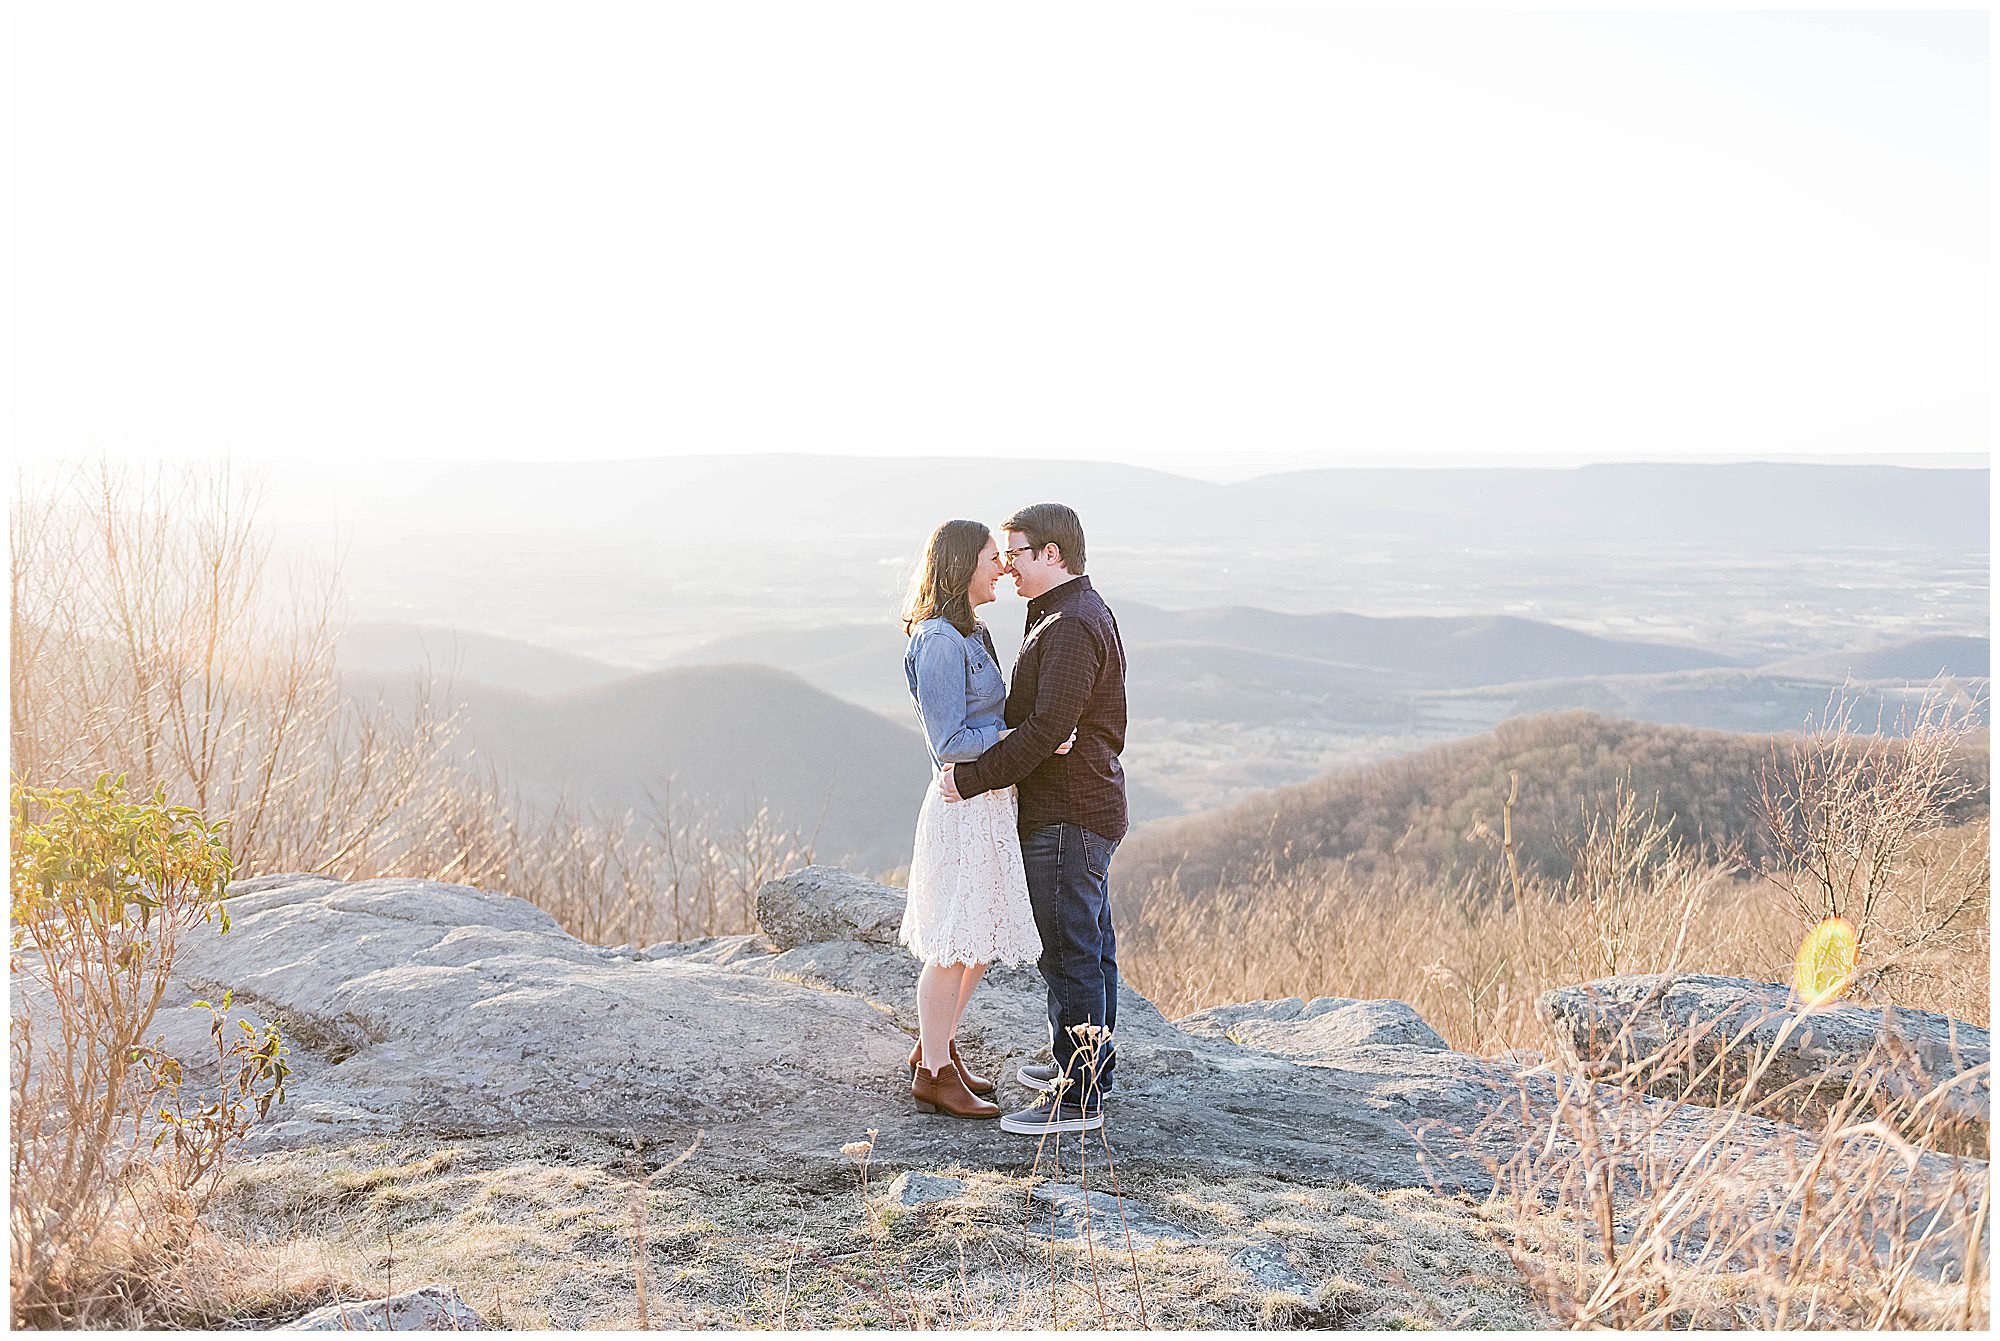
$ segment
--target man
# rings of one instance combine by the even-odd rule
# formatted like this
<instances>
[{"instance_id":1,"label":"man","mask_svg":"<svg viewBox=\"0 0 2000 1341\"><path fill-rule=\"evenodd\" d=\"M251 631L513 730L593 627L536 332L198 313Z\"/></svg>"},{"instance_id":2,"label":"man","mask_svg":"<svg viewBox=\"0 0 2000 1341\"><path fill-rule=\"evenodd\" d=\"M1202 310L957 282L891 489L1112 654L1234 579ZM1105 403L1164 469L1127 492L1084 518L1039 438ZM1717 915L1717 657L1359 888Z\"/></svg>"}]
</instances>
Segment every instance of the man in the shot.
<instances>
[{"instance_id":1,"label":"man","mask_svg":"<svg viewBox=\"0 0 2000 1341\"><path fill-rule=\"evenodd\" d=\"M1109 862L1128 825L1120 754L1126 733L1125 656L1115 619L1085 574L1084 533L1075 511L1058 503L1040 503L1021 509L1004 523L1006 568L1028 605L1027 627L1003 713L1011 734L974 760L941 769L937 784L948 801L1018 784L1020 838L1029 895L1043 947L1039 967L1047 983L1055 1063L1020 1068L1019 1079L1043 1092L1037 1103L1000 1119L1005 1130L1033 1136L1101 1127L1100 1097L1110 1087L1115 1058L1110 1035L1116 1016L1117 974L1108 885ZM1055 753L1074 730L1076 740L1066 755Z\"/></svg>"}]
</instances>

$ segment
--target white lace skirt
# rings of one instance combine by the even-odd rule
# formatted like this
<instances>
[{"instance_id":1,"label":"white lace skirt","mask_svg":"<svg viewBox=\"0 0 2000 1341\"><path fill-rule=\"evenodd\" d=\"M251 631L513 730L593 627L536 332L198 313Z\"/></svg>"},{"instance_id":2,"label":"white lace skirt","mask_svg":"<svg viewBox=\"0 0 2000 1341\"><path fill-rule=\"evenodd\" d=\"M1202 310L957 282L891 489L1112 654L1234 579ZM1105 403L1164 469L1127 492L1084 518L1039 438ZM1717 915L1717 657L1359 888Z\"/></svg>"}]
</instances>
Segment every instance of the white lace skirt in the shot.
<instances>
[{"instance_id":1,"label":"white lace skirt","mask_svg":"<svg viewBox=\"0 0 2000 1341\"><path fill-rule=\"evenodd\" d=\"M1017 829L1018 802L1013 788L987 792L961 802L947 802L933 785L927 788L917 824L906 908L898 939L924 962L944 964L1003 962L1028 965L1038 959L1042 949L1030 906Z\"/></svg>"}]
</instances>

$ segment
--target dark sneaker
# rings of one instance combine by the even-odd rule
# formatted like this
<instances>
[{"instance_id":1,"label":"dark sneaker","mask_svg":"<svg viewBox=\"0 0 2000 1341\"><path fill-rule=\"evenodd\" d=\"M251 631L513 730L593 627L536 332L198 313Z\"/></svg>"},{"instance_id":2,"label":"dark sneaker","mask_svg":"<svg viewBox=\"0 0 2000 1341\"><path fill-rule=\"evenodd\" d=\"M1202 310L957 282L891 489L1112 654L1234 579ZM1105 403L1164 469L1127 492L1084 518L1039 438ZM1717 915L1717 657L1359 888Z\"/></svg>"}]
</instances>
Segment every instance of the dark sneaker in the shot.
<instances>
[{"instance_id":1,"label":"dark sneaker","mask_svg":"<svg viewBox=\"0 0 2000 1341\"><path fill-rule=\"evenodd\" d=\"M1017 1069L1016 1078L1022 1085L1045 1093L1051 1091L1060 1072L1055 1063L1043 1063L1025 1064ZM1105 1086L1104 1093L1111 1093L1111 1086Z\"/></svg>"},{"instance_id":2,"label":"dark sneaker","mask_svg":"<svg viewBox=\"0 0 2000 1341\"><path fill-rule=\"evenodd\" d=\"M1103 1124L1101 1107L1094 1105L1088 1108L1078 1104L1056 1102L1051 1095L1044 1093L1035 1103L1024 1109L1004 1115L1000 1120L1001 1129L1013 1133L1032 1136L1098 1130Z\"/></svg>"},{"instance_id":3,"label":"dark sneaker","mask_svg":"<svg viewBox=\"0 0 2000 1341\"><path fill-rule=\"evenodd\" d=\"M1059 1073L1057 1066L1052 1062L1022 1065L1017 1071L1017 1078L1021 1084L1036 1090L1046 1092L1053 1088L1054 1081Z\"/></svg>"}]
</instances>

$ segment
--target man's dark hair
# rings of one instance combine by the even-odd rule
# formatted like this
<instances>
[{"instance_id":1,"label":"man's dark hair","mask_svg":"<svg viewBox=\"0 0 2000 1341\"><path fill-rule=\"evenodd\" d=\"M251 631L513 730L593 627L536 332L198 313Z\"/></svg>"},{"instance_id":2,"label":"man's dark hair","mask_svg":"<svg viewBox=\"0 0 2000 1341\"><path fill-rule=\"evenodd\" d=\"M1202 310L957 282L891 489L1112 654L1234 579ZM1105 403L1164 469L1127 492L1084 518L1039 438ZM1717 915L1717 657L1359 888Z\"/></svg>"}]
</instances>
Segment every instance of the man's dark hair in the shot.
<instances>
[{"instance_id":1,"label":"man's dark hair","mask_svg":"<svg viewBox=\"0 0 2000 1341\"><path fill-rule=\"evenodd\" d=\"M1085 537L1078 514L1066 505L1051 502L1029 505L1014 512L1002 525L1001 530L1022 533L1038 552L1051 542L1058 547L1066 570L1074 576L1085 573Z\"/></svg>"}]
</instances>

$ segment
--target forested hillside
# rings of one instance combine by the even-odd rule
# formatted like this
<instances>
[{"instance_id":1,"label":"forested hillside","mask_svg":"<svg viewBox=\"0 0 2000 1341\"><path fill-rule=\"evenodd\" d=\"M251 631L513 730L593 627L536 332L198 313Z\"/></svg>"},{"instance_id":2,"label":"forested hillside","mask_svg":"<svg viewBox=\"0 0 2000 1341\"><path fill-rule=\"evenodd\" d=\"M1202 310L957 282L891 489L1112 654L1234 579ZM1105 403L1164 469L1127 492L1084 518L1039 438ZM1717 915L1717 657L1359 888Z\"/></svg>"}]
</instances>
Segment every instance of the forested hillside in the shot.
<instances>
[{"instance_id":1,"label":"forested hillside","mask_svg":"<svg viewBox=\"0 0 2000 1341\"><path fill-rule=\"evenodd\" d=\"M1128 838L1118 857L1120 882L1142 886L1177 872L1181 889L1195 891L1246 880L1253 871L1282 873L1333 861L1365 873L1400 867L1425 878L1448 877L1495 858L1506 800L1517 777L1514 827L1517 856L1525 867L1559 878L1567 872L1569 846L1582 838L1588 813L1603 809L1623 781L1694 849L1711 854L1738 852L1754 866L1768 853L1754 810L1761 775L1778 759L1801 746L1803 737L1739 734L1656 725L1571 710L1508 721L1489 733L1264 793L1225 810L1151 825ZM1981 729L1960 754L1961 776L1971 790L1955 809L1965 819L1986 812L1988 787L1987 730ZM1903 748L1891 739L1879 748Z\"/></svg>"}]
</instances>

